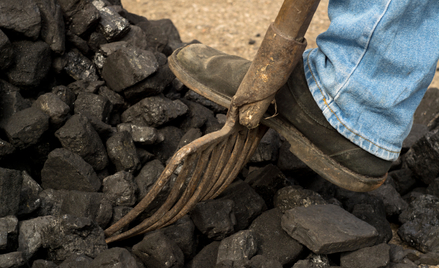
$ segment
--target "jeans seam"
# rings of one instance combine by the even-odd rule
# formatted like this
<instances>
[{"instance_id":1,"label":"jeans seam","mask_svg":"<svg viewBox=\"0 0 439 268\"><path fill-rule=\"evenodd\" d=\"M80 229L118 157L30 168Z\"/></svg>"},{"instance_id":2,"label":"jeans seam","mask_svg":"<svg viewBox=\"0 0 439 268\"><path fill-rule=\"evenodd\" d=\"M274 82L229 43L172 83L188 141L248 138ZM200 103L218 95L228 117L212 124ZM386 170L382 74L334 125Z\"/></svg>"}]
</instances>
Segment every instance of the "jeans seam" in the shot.
<instances>
[{"instance_id":1,"label":"jeans seam","mask_svg":"<svg viewBox=\"0 0 439 268\"><path fill-rule=\"evenodd\" d=\"M327 100L325 96L316 79L309 62L309 57L311 53L312 52L309 52L307 58L307 65L312 77L323 98L323 101L325 105L329 110L335 117L339 123L345 127L345 129L362 139L367 141L379 148L391 153L400 153L400 151L392 151L382 147L381 146L362 136L353 131L349 128L341 121L337 115L331 108L327 102Z\"/></svg>"},{"instance_id":2,"label":"jeans seam","mask_svg":"<svg viewBox=\"0 0 439 268\"><path fill-rule=\"evenodd\" d=\"M356 64L345 80L336 91L337 92L335 96L334 97L335 100L341 93L342 88L345 87L348 82L349 79L358 67L364 56L370 43L372 36L376 29L378 25L381 21L383 17L387 11L392 0L389 0L387 3L386 7L373 27L370 34L369 35L367 42L362 54L359 58Z\"/></svg>"}]
</instances>

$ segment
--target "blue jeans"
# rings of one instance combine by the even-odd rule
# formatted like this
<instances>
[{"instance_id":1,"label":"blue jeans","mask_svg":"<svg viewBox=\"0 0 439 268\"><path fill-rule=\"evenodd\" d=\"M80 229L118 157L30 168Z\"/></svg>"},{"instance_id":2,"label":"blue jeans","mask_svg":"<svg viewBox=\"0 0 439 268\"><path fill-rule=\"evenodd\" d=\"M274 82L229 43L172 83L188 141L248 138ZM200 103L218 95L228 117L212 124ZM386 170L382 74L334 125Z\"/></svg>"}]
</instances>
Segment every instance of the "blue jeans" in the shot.
<instances>
[{"instance_id":1,"label":"blue jeans","mask_svg":"<svg viewBox=\"0 0 439 268\"><path fill-rule=\"evenodd\" d=\"M354 0L330 0L328 12L331 23L327 31L318 36L317 41L318 48L306 50L304 54L305 73L309 88L316 102L331 125L344 136L363 149L385 160L394 160L398 158L403 141L411 129L414 113L433 78L439 56L439 0L378 0L374 1Z\"/></svg>"}]
</instances>

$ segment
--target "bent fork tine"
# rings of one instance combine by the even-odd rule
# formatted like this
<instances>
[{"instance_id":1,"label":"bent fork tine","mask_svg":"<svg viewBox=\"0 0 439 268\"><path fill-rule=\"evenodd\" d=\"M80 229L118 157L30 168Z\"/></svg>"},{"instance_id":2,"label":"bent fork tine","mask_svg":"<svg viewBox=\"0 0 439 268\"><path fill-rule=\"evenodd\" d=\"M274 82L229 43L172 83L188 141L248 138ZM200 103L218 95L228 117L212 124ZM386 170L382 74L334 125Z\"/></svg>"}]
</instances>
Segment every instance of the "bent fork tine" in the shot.
<instances>
[{"instance_id":1,"label":"bent fork tine","mask_svg":"<svg viewBox=\"0 0 439 268\"><path fill-rule=\"evenodd\" d=\"M168 182L176 168L184 161L186 161L188 156L204 149L213 143L217 143L222 140L228 137L229 134L234 132L240 126L236 124L237 113L237 109L229 110L229 117L222 129L199 138L183 147L173 156L168 164L149 192L130 212L117 222L105 230L105 236L109 237L132 221L147 208L150 203L154 200L162 189Z\"/></svg>"},{"instance_id":2,"label":"bent fork tine","mask_svg":"<svg viewBox=\"0 0 439 268\"><path fill-rule=\"evenodd\" d=\"M195 180L192 179L188 185L185 191L177 203L166 215L153 225L146 229L145 229L138 233L139 234L146 232L169 225L181 218L185 215L183 207L189 207L189 209L201 199L201 195L205 189L210 187L210 185L214 182L211 177L214 170L218 165L216 161L212 161L217 158L219 153L220 154L224 149L226 141L224 141L218 146L220 150L216 150L213 151L209 160L209 164L205 172L201 178L201 176ZM199 188L200 193L195 193Z\"/></svg>"},{"instance_id":3,"label":"bent fork tine","mask_svg":"<svg viewBox=\"0 0 439 268\"><path fill-rule=\"evenodd\" d=\"M173 187L172 186L171 192L163 205L150 217L146 219L141 223L135 227L121 234L111 237L106 240L108 244L109 243L117 240L124 239L134 236L138 234L143 230L153 225L163 217L169 210L175 202L179 195L181 188L186 180L186 176L189 169L186 164L183 167L182 171L177 178L177 180ZM202 156L208 154L212 151L214 146L210 146L208 149L195 155L196 158L198 156L199 160L196 164L196 166L192 176L196 178L202 171L206 165L208 159ZM190 162L189 165L193 164L193 162Z\"/></svg>"},{"instance_id":4,"label":"bent fork tine","mask_svg":"<svg viewBox=\"0 0 439 268\"><path fill-rule=\"evenodd\" d=\"M238 154L240 155L237 160L235 164L231 170L228 174L224 173L223 172L224 178L218 188L211 190L208 195L205 196L204 200L216 198L220 193L224 191L227 186L234 180L240 171L243 167L248 161L253 154L256 149L258 144L262 137L268 129L266 126L261 126L257 128L247 131L247 136L244 143L243 147L240 151L232 152L232 159L234 153Z\"/></svg>"}]
</instances>

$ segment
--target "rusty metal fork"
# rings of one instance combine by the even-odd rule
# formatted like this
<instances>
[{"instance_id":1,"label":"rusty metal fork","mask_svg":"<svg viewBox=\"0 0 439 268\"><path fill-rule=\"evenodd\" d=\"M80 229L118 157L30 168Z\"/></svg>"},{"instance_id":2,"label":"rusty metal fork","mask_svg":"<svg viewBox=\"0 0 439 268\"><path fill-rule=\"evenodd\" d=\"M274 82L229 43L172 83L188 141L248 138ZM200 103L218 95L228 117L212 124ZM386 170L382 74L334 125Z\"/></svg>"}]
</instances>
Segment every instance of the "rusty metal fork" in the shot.
<instances>
[{"instance_id":1,"label":"rusty metal fork","mask_svg":"<svg viewBox=\"0 0 439 268\"><path fill-rule=\"evenodd\" d=\"M109 243L134 236L172 224L193 209L198 202L216 197L233 181L254 152L260 140L268 128L264 126L250 130L236 123L236 120L228 120L222 129L204 136L181 148L172 158L148 194L126 216L105 230L106 242ZM178 167L182 167L166 200L154 214L135 227L125 232L112 236L116 232L128 224L147 208L168 182ZM235 115L229 117L237 118L237 109L234 110Z\"/></svg>"}]
</instances>

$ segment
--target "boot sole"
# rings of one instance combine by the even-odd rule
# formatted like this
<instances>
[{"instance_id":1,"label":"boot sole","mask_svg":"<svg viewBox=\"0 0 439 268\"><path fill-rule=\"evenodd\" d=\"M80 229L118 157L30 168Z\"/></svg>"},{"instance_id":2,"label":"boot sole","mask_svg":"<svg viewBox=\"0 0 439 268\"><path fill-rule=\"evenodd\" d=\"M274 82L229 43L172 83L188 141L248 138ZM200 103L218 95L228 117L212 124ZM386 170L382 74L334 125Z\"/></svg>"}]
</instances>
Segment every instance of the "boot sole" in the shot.
<instances>
[{"instance_id":1,"label":"boot sole","mask_svg":"<svg viewBox=\"0 0 439 268\"><path fill-rule=\"evenodd\" d=\"M360 192L366 192L374 190L383 184L387 177L387 173L381 177L369 177L356 173L341 165L323 152L306 138L302 133L288 123L288 121L280 116L271 117L267 113L266 118L260 121L264 125L274 129L288 141L291 146L289 150L308 166L325 179L340 187L351 191ZM224 107L229 108L231 99L229 96L218 93L207 87L195 79L180 66L176 56L182 48L178 48L168 59L170 68L179 80L189 88L204 97Z\"/></svg>"}]
</instances>

